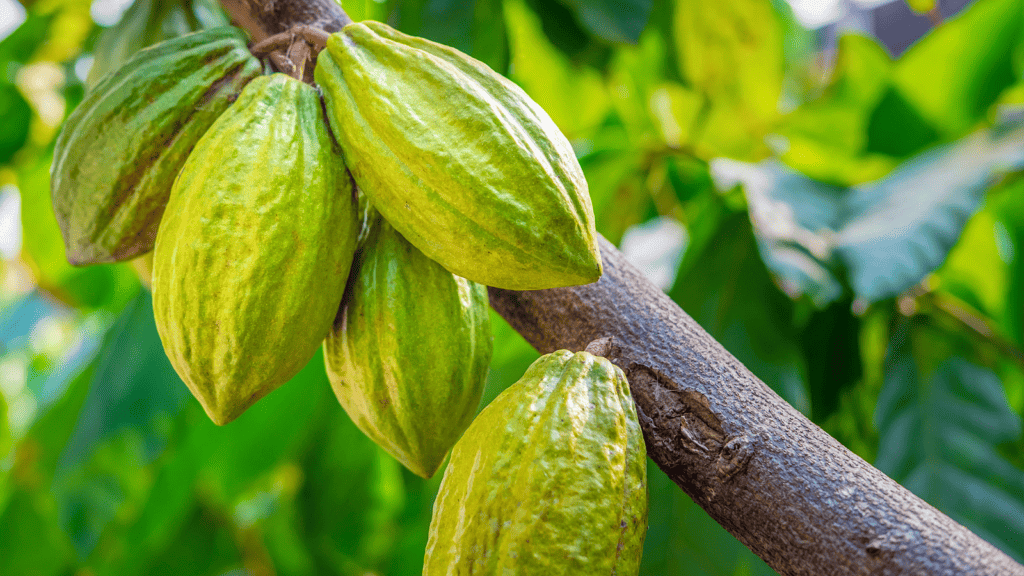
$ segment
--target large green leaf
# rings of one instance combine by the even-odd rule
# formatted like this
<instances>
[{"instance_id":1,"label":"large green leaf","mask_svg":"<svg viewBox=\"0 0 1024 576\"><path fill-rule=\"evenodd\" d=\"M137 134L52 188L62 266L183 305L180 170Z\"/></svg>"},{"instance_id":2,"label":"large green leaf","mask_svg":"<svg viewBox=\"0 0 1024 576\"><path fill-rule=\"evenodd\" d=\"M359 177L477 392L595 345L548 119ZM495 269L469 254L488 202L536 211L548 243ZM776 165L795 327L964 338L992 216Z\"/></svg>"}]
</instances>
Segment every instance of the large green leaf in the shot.
<instances>
[{"instance_id":1,"label":"large green leaf","mask_svg":"<svg viewBox=\"0 0 1024 576\"><path fill-rule=\"evenodd\" d=\"M484 62L501 74L507 71L509 60L509 49L500 0L414 0L398 3L395 9L395 22L400 30L406 33L422 37L454 47Z\"/></svg>"},{"instance_id":2,"label":"large green leaf","mask_svg":"<svg viewBox=\"0 0 1024 576\"><path fill-rule=\"evenodd\" d=\"M1009 407L1001 382L995 373L958 355L935 358L944 347L935 345L939 336L905 321L893 334L886 363L886 377L876 410L876 421L881 438L876 466L919 496L1018 560L1024 560L1024 543L1019 539L1024 530L1024 473L1001 456L997 448L1000 444L1017 441L1021 435L1021 418Z\"/></svg>"},{"instance_id":3,"label":"large green leaf","mask_svg":"<svg viewBox=\"0 0 1024 576\"><path fill-rule=\"evenodd\" d=\"M812 180L770 160L754 165L722 160L713 163L713 172L720 186L729 187L742 182L750 207L750 212L765 262L794 296L808 294L819 307L834 301L841 293L837 279L841 269L857 297L868 304L901 293L941 265L994 179L1007 170L1024 166L1024 126L1017 125L980 131L959 141L931 149L903 163L884 178L858 186L840 187Z\"/></svg>"},{"instance_id":4,"label":"large green leaf","mask_svg":"<svg viewBox=\"0 0 1024 576\"><path fill-rule=\"evenodd\" d=\"M894 83L903 97L946 136L959 136L980 119L1002 91L1016 81L1013 64L1020 41L1024 12L1018 0L978 0L955 17L945 22L915 44L898 61L893 72Z\"/></svg>"}]
</instances>

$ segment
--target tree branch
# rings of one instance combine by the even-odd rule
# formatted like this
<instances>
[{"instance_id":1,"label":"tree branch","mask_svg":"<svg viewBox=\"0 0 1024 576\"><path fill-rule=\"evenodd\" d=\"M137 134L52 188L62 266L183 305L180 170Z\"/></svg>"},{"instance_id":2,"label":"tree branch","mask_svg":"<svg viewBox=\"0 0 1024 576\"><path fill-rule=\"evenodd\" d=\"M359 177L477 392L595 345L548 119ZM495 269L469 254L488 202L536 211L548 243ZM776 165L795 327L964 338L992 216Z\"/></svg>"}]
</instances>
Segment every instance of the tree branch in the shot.
<instances>
[{"instance_id":1,"label":"tree branch","mask_svg":"<svg viewBox=\"0 0 1024 576\"><path fill-rule=\"evenodd\" d=\"M604 338L609 357L626 372L639 413L650 457L701 507L778 572L785 575L860 574L1023 574L1023 567L856 456L772 392L665 295L628 264L614 246L602 239L605 274L599 282L587 286L524 292L490 289L491 306L543 354L557 349L584 350L592 341ZM304 22L335 31L348 18L332 0L221 0L230 15L257 40Z\"/></svg>"}]
</instances>

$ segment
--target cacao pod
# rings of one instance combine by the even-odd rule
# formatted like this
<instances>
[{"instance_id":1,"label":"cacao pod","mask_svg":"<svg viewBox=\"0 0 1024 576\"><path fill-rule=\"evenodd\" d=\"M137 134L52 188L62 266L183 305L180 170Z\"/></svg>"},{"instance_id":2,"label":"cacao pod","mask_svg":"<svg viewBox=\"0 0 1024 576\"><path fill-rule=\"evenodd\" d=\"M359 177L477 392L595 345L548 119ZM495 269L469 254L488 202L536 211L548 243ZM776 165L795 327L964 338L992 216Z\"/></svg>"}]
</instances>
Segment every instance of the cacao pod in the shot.
<instances>
[{"instance_id":1,"label":"cacao pod","mask_svg":"<svg viewBox=\"0 0 1024 576\"><path fill-rule=\"evenodd\" d=\"M365 21L349 25L331 36L318 59L314 77L324 92L330 120L355 181L382 214L408 241L454 274L488 285L518 290L547 288L588 283L598 280L602 272L587 184L571 147L549 116L516 85L476 60L452 48L398 32L379 22Z\"/></svg>"},{"instance_id":2,"label":"cacao pod","mask_svg":"<svg viewBox=\"0 0 1024 576\"><path fill-rule=\"evenodd\" d=\"M68 261L76 265L126 260L151 250L174 179L196 142L235 99L244 85L261 73L261 63L248 52L245 34L231 26L205 30L163 42L139 52L117 71L104 77L67 119L57 140L51 172L51 193L54 210L65 242Z\"/></svg>"},{"instance_id":3,"label":"cacao pod","mask_svg":"<svg viewBox=\"0 0 1024 576\"><path fill-rule=\"evenodd\" d=\"M156 43L202 29L230 24L215 0L135 0L116 24L104 30L100 35L93 50L93 63L88 74L86 84L91 88L105 75L118 68L139 50Z\"/></svg>"},{"instance_id":4,"label":"cacao pod","mask_svg":"<svg viewBox=\"0 0 1024 576\"><path fill-rule=\"evenodd\" d=\"M178 176L157 238L153 266L153 300L157 328L171 363L214 422L223 425L297 373L307 363L325 339L339 306L356 246L357 224L352 184L328 130L316 89L280 73L256 78L199 141Z\"/></svg>"},{"instance_id":5,"label":"cacao pod","mask_svg":"<svg viewBox=\"0 0 1024 576\"><path fill-rule=\"evenodd\" d=\"M485 385L491 353L491 337L487 293L485 287L452 274L411 245L379 216L373 219L358 255L341 309L324 347L327 372L337 398L356 425L368 436L413 472L427 479L437 471L449 450L473 419Z\"/></svg>"},{"instance_id":6,"label":"cacao pod","mask_svg":"<svg viewBox=\"0 0 1024 576\"><path fill-rule=\"evenodd\" d=\"M425 558L424 576L445 575L637 575L647 523L646 450L624 373L605 358L562 350L541 357L526 372L522 379L501 394L481 412L454 448L435 501Z\"/></svg>"}]
</instances>

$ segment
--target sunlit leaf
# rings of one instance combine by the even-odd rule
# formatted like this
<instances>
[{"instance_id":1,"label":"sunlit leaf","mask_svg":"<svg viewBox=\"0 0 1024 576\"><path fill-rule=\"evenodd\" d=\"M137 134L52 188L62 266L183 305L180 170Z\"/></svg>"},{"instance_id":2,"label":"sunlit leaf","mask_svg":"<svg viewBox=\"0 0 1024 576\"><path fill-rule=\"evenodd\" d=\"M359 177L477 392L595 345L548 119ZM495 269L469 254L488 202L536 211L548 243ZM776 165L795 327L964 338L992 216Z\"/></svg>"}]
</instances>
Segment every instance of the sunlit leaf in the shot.
<instances>
[{"instance_id":1,"label":"sunlit leaf","mask_svg":"<svg viewBox=\"0 0 1024 576\"><path fill-rule=\"evenodd\" d=\"M894 82L900 94L931 123L947 135L956 136L967 130L982 116L1003 90L1016 80L1012 61L1019 44L1024 13L1018 0L982 0L973 3L957 16L945 22L915 44L896 63L893 73Z\"/></svg>"},{"instance_id":2,"label":"sunlit leaf","mask_svg":"<svg viewBox=\"0 0 1024 576\"><path fill-rule=\"evenodd\" d=\"M876 422L881 435L877 467L935 506L1018 560L1024 559L1024 549L1018 535L1024 532L1024 472L1009 464L996 452L997 444L1018 440L1022 430L1020 417L1009 408L999 377L989 370L956 356L945 358L931 373L923 371L917 358L924 350L927 355L935 336L905 322L893 335L886 364L886 378L876 411Z\"/></svg>"},{"instance_id":3,"label":"sunlit leaf","mask_svg":"<svg viewBox=\"0 0 1024 576\"><path fill-rule=\"evenodd\" d=\"M717 105L726 105L751 132L763 134L777 115L785 67L782 30L778 16L769 0L678 0L675 4L675 37L681 74L695 90L709 97Z\"/></svg>"},{"instance_id":4,"label":"sunlit leaf","mask_svg":"<svg viewBox=\"0 0 1024 576\"><path fill-rule=\"evenodd\" d=\"M545 36L541 28L542 20L520 0L506 0L504 4L512 53L512 78L548 113L563 132L570 138L582 136L597 128L608 112L610 105L603 81L596 70L576 66L564 55L557 50Z\"/></svg>"},{"instance_id":5,"label":"sunlit leaf","mask_svg":"<svg viewBox=\"0 0 1024 576\"><path fill-rule=\"evenodd\" d=\"M996 176L1010 169L1024 167L1024 127L1015 126L1002 129L983 130L954 143L932 149L907 161L883 179L854 188L845 205L847 220L835 235L836 251L849 270L850 280L856 294L870 302L898 294L917 282L940 265L958 238L967 220L979 207L983 194Z\"/></svg>"}]
</instances>

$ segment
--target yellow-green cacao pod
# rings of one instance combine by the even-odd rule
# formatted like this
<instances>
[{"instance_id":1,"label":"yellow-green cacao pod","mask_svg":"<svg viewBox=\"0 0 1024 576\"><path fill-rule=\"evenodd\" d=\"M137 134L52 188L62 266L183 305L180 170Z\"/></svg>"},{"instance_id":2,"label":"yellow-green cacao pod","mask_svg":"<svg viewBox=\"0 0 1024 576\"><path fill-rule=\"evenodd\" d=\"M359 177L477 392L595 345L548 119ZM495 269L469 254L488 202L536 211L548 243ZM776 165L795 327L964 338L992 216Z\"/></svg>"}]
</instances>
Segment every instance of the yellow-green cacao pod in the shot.
<instances>
[{"instance_id":1,"label":"yellow-green cacao pod","mask_svg":"<svg viewBox=\"0 0 1024 576\"><path fill-rule=\"evenodd\" d=\"M165 350L177 372L216 424L228 423L255 402L296 374L314 355L327 334L340 303L356 246L357 220L352 185L324 120L319 96L312 87L279 73L254 79L197 144L175 182L166 214L158 232L153 265L153 292L155 321Z\"/></svg>"},{"instance_id":2,"label":"yellow-green cacao pod","mask_svg":"<svg viewBox=\"0 0 1024 576\"><path fill-rule=\"evenodd\" d=\"M433 476L456 441L472 420L483 393L492 349L487 294L485 287L452 274L415 248L380 217L375 218L357 256L344 304L324 345L327 373L338 400L358 427L411 471L425 478Z\"/></svg>"},{"instance_id":3,"label":"yellow-green cacao pod","mask_svg":"<svg viewBox=\"0 0 1024 576\"><path fill-rule=\"evenodd\" d=\"M331 37L318 59L315 76L328 104L328 115L356 182L382 214L409 242L453 273L487 285L522 290L584 284L598 280L602 271L587 183L571 147L549 116L516 85L476 60L452 48L398 32L379 22L365 21L349 25Z\"/></svg>"},{"instance_id":4,"label":"yellow-green cacao pod","mask_svg":"<svg viewBox=\"0 0 1024 576\"><path fill-rule=\"evenodd\" d=\"M521 378L484 409L455 446L435 502L425 558L424 576L465 575L635 576L638 572L647 522L646 450L627 382L621 370L602 357L562 350L540 357Z\"/></svg>"},{"instance_id":5,"label":"yellow-green cacao pod","mask_svg":"<svg viewBox=\"0 0 1024 576\"><path fill-rule=\"evenodd\" d=\"M57 140L51 172L51 195L56 217L65 241L67 260L76 265L127 260L151 250L175 178L196 142L237 97L245 85L261 73L261 64L247 51L245 34L233 27L218 27L162 42L139 52L116 71L104 77L68 117Z\"/></svg>"}]
</instances>

